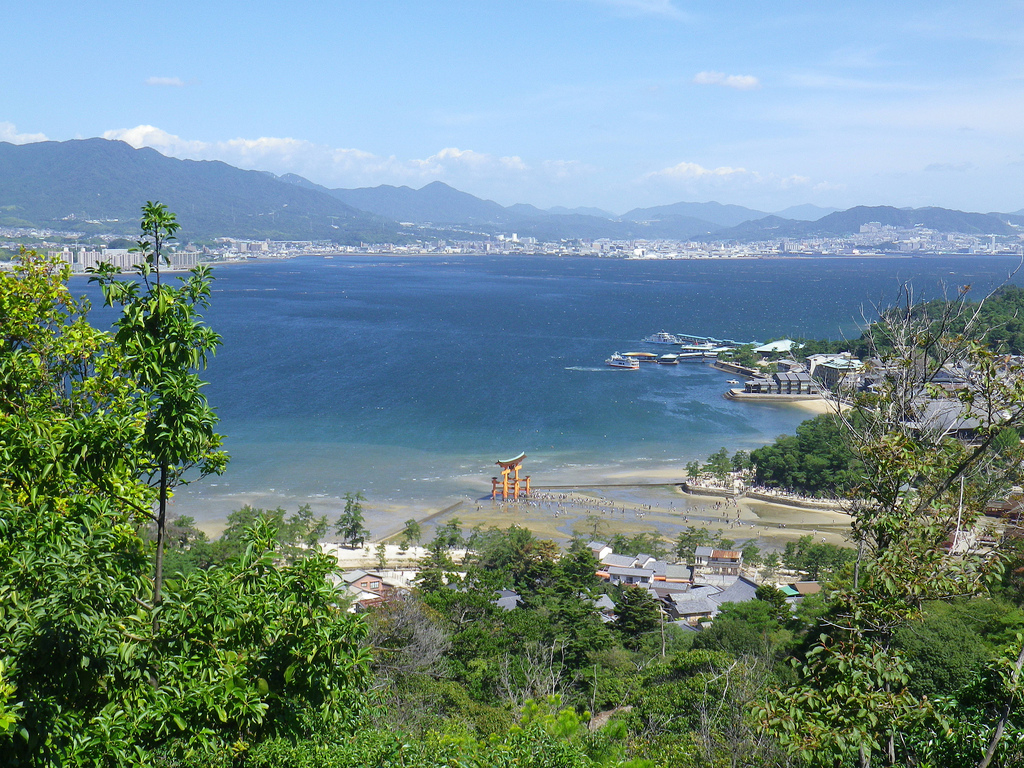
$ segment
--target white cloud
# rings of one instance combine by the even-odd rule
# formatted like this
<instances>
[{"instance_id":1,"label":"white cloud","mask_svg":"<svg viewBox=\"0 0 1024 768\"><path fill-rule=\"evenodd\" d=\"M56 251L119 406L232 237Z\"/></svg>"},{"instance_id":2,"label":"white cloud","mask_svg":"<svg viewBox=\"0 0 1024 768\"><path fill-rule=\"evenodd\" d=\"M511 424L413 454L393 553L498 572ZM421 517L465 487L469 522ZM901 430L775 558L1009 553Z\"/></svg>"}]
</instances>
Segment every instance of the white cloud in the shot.
<instances>
[{"instance_id":1,"label":"white cloud","mask_svg":"<svg viewBox=\"0 0 1024 768\"><path fill-rule=\"evenodd\" d=\"M747 170L743 168L721 167L710 169L695 163L682 162L674 166L645 174L644 178L685 179L697 179L705 177L725 177L748 174Z\"/></svg>"},{"instance_id":2,"label":"white cloud","mask_svg":"<svg viewBox=\"0 0 1024 768\"><path fill-rule=\"evenodd\" d=\"M813 181L809 177L795 174L783 176L773 173L763 173L740 167L724 166L709 168L690 162L682 162L674 166L645 174L636 181L641 185L651 185L667 189L697 193L714 190L726 190L732 193L759 191L783 191L799 189L814 189Z\"/></svg>"},{"instance_id":3,"label":"white cloud","mask_svg":"<svg viewBox=\"0 0 1024 768\"><path fill-rule=\"evenodd\" d=\"M145 81L147 86L170 87L183 87L186 83L177 77L150 77Z\"/></svg>"},{"instance_id":4,"label":"white cloud","mask_svg":"<svg viewBox=\"0 0 1024 768\"><path fill-rule=\"evenodd\" d=\"M25 144L46 141L49 139L43 134L26 134L18 133L15 125L9 122L0 122L0 141L16 144Z\"/></svg>"},{"instance_id":5,"label":"white cloud","mask_svg":"<svg viewBox=\"0 0 1024 768\"><path fill-rule=\"evenodd\" d=\"M381 156L358 149L332 147L294 138L266 137L208 142L186 139L150 125L141 125L133 128L105 131L102 138L124 141L134 147L150 147L166 155L185 159L220 160L241 168L270 171L278 174L295 173L330 187L372 186L382 184L409 184L418 186L439 179L456 186L507 188L521 184L543 186L569 181L590 174L594 169L575 161L548 160L534 166L515 155L498 155L454 147L446 147L424 158L401 159L394 156Z\"/></svg>"},{"instance_id":6,"label":"white cloud","mask_svg":"<svg viewBox=\"0 0 1024 768\"><path fill-rule=\"evenodd\" d=\"M693 83L704 85L717 85L742 90L749 90L758 88L760 85L758 78L750 75L728 75L722 72L710 71L703 71L696 74L693 79Z\"/></svg>"},{"instance_id":7,"label":"white cloud","mask_svg":"<svg viewBox=\"0 0 1024 768\"><path fill-rule=\"evenodd\" d=\"M588 0L594 3L611 8L623 14L633 16L657 16L682 20L687 18L686 14L677 8L671 0Z\"/></svg>"},{"instance_id":8,"label":"white cloud","mask_svg":"<svg viewBox=\"0 0 1024 768\"><path fill-rule=\"evenodd\" d=\"M447 171L457 168L476 173L485 173L491 171L528 171L526 164L518 156L498 157L470 150L461 150L457 148L444 148L437 153L423 160L411 160L409 165L425 173L438 174L443 174Z\"/></svg>"},{"instance_id":9,"label":"white cloud","mask_svg":"<svg viewBox=\"0 0 1024 768\"><path fill-rule=\"evenodd\" d=\"M181 157L202 153L210 145L199 141L186 141L177 136L150 125L140 125L133 128L107 131L102 134L102 138L110 140L119 140L129 144L135 148L150 147L159 151L164 154Z\"/></svg>"}]
</instances>

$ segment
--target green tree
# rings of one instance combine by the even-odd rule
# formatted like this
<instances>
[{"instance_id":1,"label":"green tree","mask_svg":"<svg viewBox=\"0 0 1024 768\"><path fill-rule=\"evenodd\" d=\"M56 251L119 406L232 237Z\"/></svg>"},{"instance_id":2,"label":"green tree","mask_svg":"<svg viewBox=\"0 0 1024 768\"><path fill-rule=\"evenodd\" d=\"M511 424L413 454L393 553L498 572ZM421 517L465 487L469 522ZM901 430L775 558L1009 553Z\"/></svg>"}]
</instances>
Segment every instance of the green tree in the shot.
<instances>
[{"instance_id":1,"label":"green tree","mask_svg":"<svg viewBox=\"0 0 1024 768\"><path fill-rule=\"evenodd\" d=\"M760 565L762 561L761 550L754 541L747 541L741 549L744 564L752 566L756 566Z\"/></svg>"},{"instance_id":2,"label":"green tree","mask_svg":"<svg viewBox=\"0 0 1024 768\"><path fill-rule=\"evenodd\" d=\"M884 373L868 413L844 414L844 433L861 468L861 479L851 488L852 536L857 548L851 580L838 582L830 594L830 611L807 652L797 683L770 700L760 713L765 727L778 734L790 750L815 765L886 765L926 763L951 744L954 733L940 705L910 691L911 669L892 641L899 630L918 619L927 601L947 601L976 593L995 581L1002 561L976 549L947 553L946 542L959 539L958 530L973 526L989 498L1020 480L1020 459L1003 457L998 437L1007 428L1017 429L1024 420L1024 370L974 340L980 335L979 310L959 301L945 303L935 314L914 306L910 291L872 327L869 340ZM996 759L1020 698L1018 682L1024 662L1019 646L1010 646L988 698L1000 703L973 722L974 744L955 759L984 767ZM974 423L972 440L960 440L931 416L937 409ZM936 382L953 367L970 371L970 381L952 394ZM941 762L953 764L948 753Z\"/></svg>"},{"instance_id":3,"label":"green tree","mask_svg":"<svg viewBox=\"0 0 1024 768\"><path fill-rule=\"evenodd\" d=\"M718 480L723 482L727 480L732 469L732 465L726 448L722 447L720 450L710 455L707 462L703 467L703 472L711 474Z\"/></svg>"},{"instance_id":4,"label":"green tree","mask_svg":"<svg viewBox=\"0 0 1024 768\"><path fill-rule=\"evenodd\" d=\"M616 618L613 626L621 635L623 644L628 648L636 650L643 644L645 635L658 629L661 622L661 611L656 600L644 589L632 586L623 586L615 599Z\"/></svg>"},{"instance_id":5,"label":"green tree","mask_svg":"<svg viewBox=\"0 0 1024 768\"><path fill-rule=\"evenodd\" d=\"M733 471L738 472L742 472L751 468L752 464L749 452L742 450L737 450L733 455L730 461Z\"/></svg>"},{"instance_id":6,"label":"green tree","mask_svg":"<svg viewBox=\"0 0 1024 768\"><path fill-rule=\"evenodd\" d=\"M710 546L713 542L713 538L707 529L693 526L688 526L681 531L677 538L675 552L684 562L691 563L694 561L696 548L703 546Z\"/></svg>"},{"instance_id":7,"label":"green tree","mask_svg":"<svg viewBox=\"0 0 1024 768\"><path fill-rule=\"evenodd\" d=\"M694 640L693 647L723 651L732 656L756 656L768 659L778 653L781 647L789 638L779 631L783 628L777 619L778 609L771 603L757 599L741 603L725 603L709 628L701 632Z\"/></svg>"},{"instance_id":8,"label":"green tree","mask_svg":"<svg viewBox=\"0 0 1024 768\"><path fill-rule=\"evenodd\" d=\"M419 545L422 535L421 526L415 518L411 518L405 522L401 535L402 537L403 546L407 548L411 544Z\"/></svg>"},{"instance_id":9,"label":"green tree","mask_svg":"<svg viewBox=\"0 0 1024 768\"><path fill-rule=\"evenodd\" d=\"M825 414L803 422L797 428L795 436L782 435L771 444L754 450L749 456L755 467L754 480L757 484L815 496L835 497L851 491L863 480L863 466L856 457L850 444L847 426L833 415ZM859 423L870 415L851 417Z\"/></svg>"},{"instance_id":10,"label":"green tree","mask_svg":"<svg viewBox=\"0 0 1024 768\"><path fill-rule=\"evenodd\" d=\"M120 269L102 262L89 280L99 283L107 305L121 307L114 338L142 395L145 411L144 437L140 446L144 459L138 470L157 493L155 514L147 512L157 526L152 599L152 620L157 628L164 580L163 568L168 502L173 490L191 470L201 476L223 472L228 456L221 448L222 438L214 430L218 419L201 391L202 383L197 372L205 368L220 342L220 337L202 322L201 312L209 307L213 274L207 266L195 267L177 288L162 284L159 273L165 242L173 239L179 225L164 204L149 202L143 207L142 232L137 248L145 260L138 266L141 282L120 279Z\"/></svg>"},{"instance_id":11,"label":"green tree","mask_svg":"<svg viewBox=\"0 0 1024 768\"><path fill-rule=\"evenodd\" d=\"M852 549L822 542L815 542L813 536L809 534L799 538L796 542L787 542L782 560L788 569L806 572L811 580L817 580L823 576L838 571L843 565L854 562L857 553Z\"/></svg>"},{"instance_id":12,"label":"green tree","mask_svg":"<svg viewBox=\"0 0 1024 768\"><path fill-rule=\"evenodd\" d=\"M5 762L33 766L152 764L163 758L218 761L275 735L307 738L315 727L336 717L358 716L368 671L360 621L339 611L330 575L334 561L319 555L287 567L273 547L276 531L257 520L240 558L165 583L158 627L152 619L151 547L139 534L159 493L145 481L154 467L152 379L138 374L140 363L126 354L126 344L88 326L80 303L73 301L65 288L66 267L26 253L12 272L0 276L0 602L4 619L0 624L0 750ZM166 525L165 543L198 542L189 524Z\"/></svg>"},{"instance_id":13,"label":"green tree","mask_svg":"<svg viewBox=\"0 0 1024 768\"><path fill-rule=\"evenodd\" d=\"M345 493L345 507L335 526L336 531L346 545L350 547L360 547L370 533L364 526L364 519L362 503L365 499L361 492Z\"/></svg>"}]
</instances>

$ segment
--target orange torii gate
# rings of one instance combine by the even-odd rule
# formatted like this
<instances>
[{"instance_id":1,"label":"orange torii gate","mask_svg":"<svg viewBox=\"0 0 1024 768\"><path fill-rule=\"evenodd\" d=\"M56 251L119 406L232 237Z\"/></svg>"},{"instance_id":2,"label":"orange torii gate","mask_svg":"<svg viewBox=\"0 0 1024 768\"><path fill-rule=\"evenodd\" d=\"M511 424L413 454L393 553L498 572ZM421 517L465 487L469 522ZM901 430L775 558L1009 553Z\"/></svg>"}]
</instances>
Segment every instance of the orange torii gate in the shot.
<instances>
[{"instance_id":1,"label":"orange torii gate","mask_svg":"<svg viewBox=\"0 0 1024 768\"><path fill-rule=\"evenodd\" d=\"M501 478L492 477L492 500L496 499L500 488L502 500L507 501L511 495L512 500L530 495L530 476L520 477L520 467L526 456L525 452L512 459L503 461L499 460L495 463L501 467Z\"/></svg>"}]
</instances>

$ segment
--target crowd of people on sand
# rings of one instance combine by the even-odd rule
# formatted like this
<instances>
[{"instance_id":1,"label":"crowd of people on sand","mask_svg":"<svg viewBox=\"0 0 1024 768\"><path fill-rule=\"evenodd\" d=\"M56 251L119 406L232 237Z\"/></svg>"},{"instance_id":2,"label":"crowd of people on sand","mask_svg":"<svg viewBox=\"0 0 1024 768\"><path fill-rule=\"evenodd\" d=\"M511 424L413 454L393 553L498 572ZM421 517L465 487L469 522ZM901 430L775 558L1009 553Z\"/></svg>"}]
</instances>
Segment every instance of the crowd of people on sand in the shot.
<instances>
[{"instance_id":1,"label":"crowd of people on sand","mask_svg":"<svg viewBox=\"0 0 1024 768\"><path fill-rule=\"evenodd\" d=\"M712 501L708 499L681 499L658 506L647 503L632 503L610 500L579 493L534 491L530 496L514 500L482 499L475 503L477 513L489 508L510 512L513 507L518 514L534 511L548 514L554 518L619 517L626 519L644 520L648 514L664 514L680 517L683 525L703 525L723 530L758 529L787 529L787 524L743 520L741 516L740 496L727 497ZM822 500L800 495L786 495L774 489L753 486L749 489L777 497L782 501L788 499L805 500L811 502ZM812 534L819 536L816 528Z\"/></svg>"},{"instance_id":2,"label":"crowd of people on sand","mask_svg":"<svg viewBox=\"0 0 1024 768\"><path fill-rule=\"evenodd\" d=\"M740 496L750 493L775 498L781 503L790 503L809 504L827 507L840 506L841 499L824 498L762 485L748 485L733 479L723 482L716 479L705 477L700 477L687 484L692 492L699 493L701 489L720 491L725 490Z\"/></svg>"},{"instance_id":3,"label":"crowd of people on sand","mask_svg":"<svg viewBox=\"0 0 1024 768\"><path fill-rule=\"evenodd\" d=\"M614 516L618 515L625 519L629 516L641 521L649 514L681 515L683 524L708 524L730 529L747 527L756 528L758 523L741 520L739 504L736 499L729 498L711 502L688 500L670 501L667 507L644 503L629 504L622 502L615 502L580 494L533 492L530 497L507 501L487 499L476 503L476 511L482 512L488 504L503 510L514 505L518 512L546 512L556 519L562 517Z\"/></svg>"}]
</instances>

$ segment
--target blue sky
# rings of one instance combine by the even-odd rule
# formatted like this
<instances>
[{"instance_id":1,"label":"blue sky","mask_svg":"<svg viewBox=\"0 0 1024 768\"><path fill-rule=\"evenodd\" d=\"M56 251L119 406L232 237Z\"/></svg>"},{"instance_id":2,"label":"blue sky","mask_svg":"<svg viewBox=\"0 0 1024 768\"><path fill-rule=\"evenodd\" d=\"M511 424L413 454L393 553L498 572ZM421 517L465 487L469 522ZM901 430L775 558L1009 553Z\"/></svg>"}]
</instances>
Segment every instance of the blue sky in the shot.
<instances>
[{"instance_id":1,"label":"blue sky","mask_svg":"<svg viewBox=\"0 0 1024 768\"><path fill-rule=\"evenodd\" d=\"M180 157L222 160L241 167L299 174L332 188L404 183L417 188L435 179L501 203L603 207L614 212L684 200L735 203L770 211L805 202L842 208L858 204L933 205L980 211L1024 209L1024 2L874 2L622 0L491 0L428 2L361 0L278 4L217 0L173 4L39 0L5 7L0 62L0 140L19 142L107 136Z\"/></svg>"}]
</instances>

